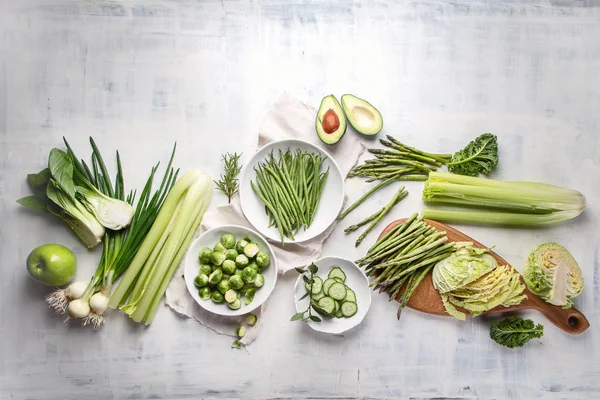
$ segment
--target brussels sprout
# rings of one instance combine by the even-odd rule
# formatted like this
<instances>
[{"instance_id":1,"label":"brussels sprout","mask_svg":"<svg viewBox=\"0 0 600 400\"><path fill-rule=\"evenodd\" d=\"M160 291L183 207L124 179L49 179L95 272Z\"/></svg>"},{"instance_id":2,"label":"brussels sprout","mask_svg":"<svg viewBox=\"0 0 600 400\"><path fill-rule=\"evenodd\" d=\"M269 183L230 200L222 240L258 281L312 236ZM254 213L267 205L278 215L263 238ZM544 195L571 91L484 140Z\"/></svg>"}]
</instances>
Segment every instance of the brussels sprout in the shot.
<instances>
[{"instance_id":1,"label":"brussels sprout","mask_svg":"<svg viewBox=\"0 0 600 400\"><path fill-rule=\"evenodd\" d=\"M236 299L234 302L230 303L228 303L228 305L230 309L235 310L239 309L241 307L241 303L240 299Z\"/></svg>"},{"instance_id":2,"label":"brussels sprout","mask_svg":"<svg viewBox=\"0 0 600 400\"><path fill-rule=\"evenodd\" d=\"M238 256L238 252L234 249L228 249L225 254L227 260L230 260L235 261L236 257Z\"/></svg>"},{"instance_id":3,"label":"brussels sprout","mask_svg":"<svg viewBox=\"0 0 600 400\"><path fill-rule=\"evenodd\" d=\"M226 291L224 295L225 300L227 303L231 303L238 299L238 294L235 290L231 289L230 289Z\"/></svg>"},{"instance_id":4,"label":"brussels sprout","mask_svg":"<svg viewBox=\"0 0 600 400\"><path fill-rule=\"evenodd\" d=\"M220 239L220 243L227 249L232 249L234 248L236 244L236 240L234 235L230 233L226 233L222 235Z\"/></svg>"},{"instance_id":5,"label":"brussels sprout","mask_svg":"<svg viewBox=\"0 0 600 400\"><path fill-rule=\"evenodd\" d=\"M244 346L239 340L235 340L232 344L231 347L235 349L240 349Z\"/></svg>"},{"instance_id":6,"label":"brussels sprout","mask_svg":"<svg viewBox=\"0 0 600 400\"><path fill-rule=\"evenodd\" d=\"M239 268L243 268L247 266L249 262L247 255L241 254L237 256L235 262L237 267Z\"/></svg>"},{"instance_id":7,"label":"brussels sprout","mask_svg":"<svg viewBox=\"0 0 600 400\"><path fill-rule=\"evenodd\" d=\"M247 236L246 236L242 239L248 243L254 243L253 239L251 237Z\"/></svg>"},{"instance_id":8,"label":"brussels sprout","mask_svg":"<svg viewBox=\"0 0 600 400\"><path fill-rule=\"evenodd\" d=\"M245 240L241 240L239 241L238 241L235 248L237 252L241 254L242 253L244 248L249 242Z\"/></svg>"},{"instance_id":9,"label":"brussels sprout","mask_svg":"<svg viewBox=\"0 0 600 400\"><path fill-rule=\"evenodd\" d=\"M241 276L243 269L244 268L237 268L234 275L238 275Z\"/></svg>"},{"instance_id":10,"label":"brussels sprout","mask_svg":"<svg viewBox=\"0 0 600 400\"><path fill-rule=\"evenodd\" d=\"M236 269L236 265L234 261L230 260L225 260L222 265L221 267L224 273L230 275L236 274L235 273Z\"/></svg>"},{"instance_id":11,"label":"brussels sprout","mask_svg":"<svg viewBox=\"0 0 600 400\"><path fill-rule=\"evenodd\" d=\"M215 251L213 252L218 252L225 253L227 249L220 243L220 242L216 244L213 249Z\"/></svg>"},{"instance_id":12,"label":"brussels sprout","mask_svg":"<svg viewBox=\"0 0 600 400\"><path fill-rule=\"evenodd\" d=\"M255 326L257 322L257 316L254 314L247 314L245 318L245 322L250 326Z\"/></svg>"},{"instance_id":13,"label":"brussels sprout","mask_svg":"<svg viewBox=\"0 0 600 400\"><path fill-rule=\"evenodd\" d=\"M200 269L199 273L201 274L210 275L211 272L213 271L212 266L211 264L204 264L204 263L200 265Z\"/></svg>"},{"instance_id":14,"label":"brussels sprout","mask_svg":"<svg viewBox=\"0 0 600 400\"><path fill-rule=\"evenodd\" d=\"M230 289L230 287L228 279L222 279L217 285L217 290L224 294Z\"/></svg>"},{"instance_id":15,"label":"brussels sprout","mask_svg":"<svg viewBox=\"0 0 600 400\"><path fill-rule=\"evenodd\" d=\"M539 296L547 302L551 304L565 308L569 308L573 306L572 299L580 294L584 287L583 274L577 262L571 254L566 248L559 244L551 242L547 242L540 245L533 250L529 256L524 269L523 274L524 281L532 292Z\"/></svg>"},{"instance_id":16,"label":"brussels sprout","mask_svg":"<svg viewBox=\"0 0 600 400\"><path fill-rule=\"evenodd\" d=\"M246 332L246 328L242 325L239 325L236 330L236 334L239 338L243 338L245 336Z\"/></svg>"},{"instance_id":17,"label":"brussels sprout","mask_svg":"<svg viewBox=\"0 0 600 400\"><path fill-rule=\"evenodd\" d=\"M211 272L213 272L217 270L221 270L221 266L216 265L212 264L211 265Z\"/></svg>"},{"instance_id":18,"label":"brussels sprout","mask_svg":"<svg viewBox=\"0 0 600 400\"><path fill-rule=\"evenodd\" d=\"M253 268L258 273L260 270L260 268L256 262L252 262L248 264L247 267Z\"/></svg>"},{"instance_id":19,"label":"brussels sprout","mask_svg":"<svg viewBox=\"0 0 600 400\"><path fill-rule=\"evenodd\" d=\"M199 289L198 294L201 300L205 301L210 299L211 297L211 289L208 287L204 287Z\"/></svg>"},{"instance_id":20,"label":"brussels sprout","mask_svg":"<svg viewBox=\"0 0 600 400\"><path fill-rule=\"evenodd\" d=\"M201 288L207 286L208 284L209 279L207 275L205 274L198 274L194 279L194 284L197 288Z\"/></svg>"},{"instance_id":21,"label":"brussels sprout","mask_svg":"<svg viewBox=\"0 0 600 400\"><path fill-rule=\"evenodd\" d=\"M222 264L225 260L225 254L221 252L216 251L212 253L211 257L211 261L213 265L221 266Z\"/></svg>"},{"instance_id":22,"label":"brussels sprout","mask_svg":"<svg viewBox=\"0 0 600 400\"><path fill-rule=\"evenodd\" d=\"M256 258L255 260L259 267L263 268L268 266L270 262L270 257L266 252L260 251L256 254Z\"/></svg>"},{"instance_id":23,"label":"brussels sprout","mask_svg":"<svg viewBox=\"0 0 600 400\"><path fill-rule=\"evenodd\" d=\"M202 264L205 264L210 263L211 259L211 255L213 251L208 247L203 247L199 253L199 259Z\"/></svg>"},{"instance_id":24,"label":"brussels sprout","mask_svg":"<svg viewBox=\"0 0 600 400\"><path fill-rule=\"evenodd\" d=\"M209 279L209 284L214 285L216 285L220 283L222 279L222 271L219 269L216 270L210 274Z\"/></svg>"},{"instance_id":25,"label":"brussels sprout","mask_svg":"<svg viewBox=\"0 0 600 400\"><path fill-rule=\"evenodd\" d=\"M256 275L256 276L253 283L256 288L259 288L263 286L264 284L264 276L260 273Z\"/></svg>"},{"instance_id":26,"label":"brussels sprout","mask_svg":"<svg viewBox=\"0 0 600 400\"><path fill-rule=\"evenodd\" d=\"M244 295L244 301L245 305L249 305L254 299L254 298L256 291L254 288L247 288Z\"/></svg>"},{"instance_id":27,"label":"brussels sprout","mask_svg":"<svg viewBox=\"0 0 600 400\"><path fill-rule=\"evenodd\" d=\"M229 284L231 288L237 290L241 289L244 285L244 282L241 276L239 275L233 275L229 280Z\"/></svg>"},{"instance_id":28,"label":"brussels sprout","mask_svg":"<svg viewBox=\"0 0 600 400\"><path fill-rule=\"evenodd\" d=\"M244 247L244 253L248 258L252 258L256 256L256 255L259 251L259 248L257 244L253 243L250 243Z\"/></svg>"},{"instance_id":29,"label":"brussels sprout","mask_svg":"<svg viewBox=\"0 0 600 400\"><path fill-rule=\"evenodd\" d=\"M226 279L224 280L229 280L231 276L232 275L230 275L223 273L222 278L221 280Z\"/></svg>"},{"instance_id":30,"label":"brussels sprout","mask_svg":"<svg viewBox=\"0 0 600 400\"><path fill-rule=\"evenodd\" d=\"M253 268L251 267L247 267L243 269L242 276L243 280L247 283L250 283L254 281L257 275L257 271Z\"/></svg>"},{"instance_id":31,"label":"brussels sprout","mask_svg":"<svg viewBox=\"0 0 600 400\"><path fill-rule=\"evenodd\" d=\"M224 297L222 293L216 290L211 293L211 298L214 303L221 303L224 301Z\"/></svg>"}]
</instances>

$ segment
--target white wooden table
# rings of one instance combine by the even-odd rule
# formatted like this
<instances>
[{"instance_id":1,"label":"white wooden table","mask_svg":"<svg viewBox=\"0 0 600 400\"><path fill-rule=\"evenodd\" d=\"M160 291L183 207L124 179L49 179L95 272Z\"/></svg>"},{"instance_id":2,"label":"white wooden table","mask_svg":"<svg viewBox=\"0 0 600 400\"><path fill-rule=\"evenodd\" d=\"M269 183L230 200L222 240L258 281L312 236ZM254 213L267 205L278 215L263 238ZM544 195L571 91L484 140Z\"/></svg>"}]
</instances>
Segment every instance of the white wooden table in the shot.
<instances>
[{"instance_id":1,"label":"white wooden table","mask_svg":"<svg viewBox=\"0 0 600 400\"><path fill-rule=\"evenodd\" d=\"M166 1L5 0L0 3L0 252L0 399L295 398L412 398L579 399L600 397L600 241L600 2L596 0L411 2L407 1ZM375 293L372 308L361 326L342 337L321 336L299 323L291 323L293 273L280 281L264 317L266 327L248 352L228 349L232 339L218 335L161 307L152 326L144 330L115 312L99 333L53 316L43 302L46 291L27 277L24 261L33 246L56 241L73 248L80 260L79 278L91 276L100 252L87 252L62 223L29 214L13 201L27 193L26 174L41 169L52 146L60 146L63 134L83 154L88 154L87 137L93 136L105 152L120 149L129 187L139 187L154 162L167 159L173 140L179 144L176 162L183 169L202 168L217 176L222 152L247 150L268 107L284 90L316 106L324 95L350 93L372 100L384 115L385 132L433 153L454 151L484 131L498 134L502 158L494 178L543 181L584 191L589 207L580 218L559 226L537 230L461 227L520 268L533 246L551 239L565 244L580 261L587 287L576 303L593 326L580 337L570 337L536 314L526 314L546 325L544 338L516 351L502 348L489 339L489 320L461 322L405 310L399 323L395 318L396 304ZM324 254L360 257L368 243L356 251L339 227L326 243ZM384 222L421 210L420 183L407 183L410 195ZM388 201L392 188L358 209L352 217L358 220ZM364 191L364 185L355 179L346 186L351 199ZM219 195L213 204L225 203Z\"/></svg>"}]
</instances>

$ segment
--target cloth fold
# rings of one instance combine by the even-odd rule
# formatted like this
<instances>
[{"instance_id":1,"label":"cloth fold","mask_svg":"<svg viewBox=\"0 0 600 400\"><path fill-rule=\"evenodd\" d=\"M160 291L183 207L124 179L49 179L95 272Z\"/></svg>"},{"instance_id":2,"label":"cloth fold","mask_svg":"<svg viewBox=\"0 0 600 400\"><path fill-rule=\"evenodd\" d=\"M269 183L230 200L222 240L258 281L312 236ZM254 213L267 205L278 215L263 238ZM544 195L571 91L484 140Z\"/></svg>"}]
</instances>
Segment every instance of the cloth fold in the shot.
<instances>
[{"instance_id":1,"label":"cloth fold","mask_svg":"<svg viewBox=\"0 0 600 400\"><path fill-rule=\"evenodd\" d=\"M322 148L332 156L339 166L344 176L349 172L365 149L365 147L356 135L349 134L336 145L329 146L322 143L315 132L315 122L316 110L308 105L288 94L284 93L270 108L259 130L258 141L258 148L276 140L295 138L305 140ZM166 305L182 316L194 319L204 326L220 334L235 337L235 327L243 321L243 317L225 317L213 314L201 308L188 293L183 277L183 262L166 291ZM304 267L320 257L323 243L336 226L335 222L324 232L313 240L303 243L286 244L285 248L269 240L277 257L278 273L282 274L296 267ZM208 229L225 225L239 225L255 230L243 215L238 196L234 197L231 204L214 208L206 213L196 237ZM246 345L250 344L256 337L262 325L261 315L265 310L267 302L254 312L259 318L257 325L248 329L241 342Z\"/></svg>"}]
</instances>

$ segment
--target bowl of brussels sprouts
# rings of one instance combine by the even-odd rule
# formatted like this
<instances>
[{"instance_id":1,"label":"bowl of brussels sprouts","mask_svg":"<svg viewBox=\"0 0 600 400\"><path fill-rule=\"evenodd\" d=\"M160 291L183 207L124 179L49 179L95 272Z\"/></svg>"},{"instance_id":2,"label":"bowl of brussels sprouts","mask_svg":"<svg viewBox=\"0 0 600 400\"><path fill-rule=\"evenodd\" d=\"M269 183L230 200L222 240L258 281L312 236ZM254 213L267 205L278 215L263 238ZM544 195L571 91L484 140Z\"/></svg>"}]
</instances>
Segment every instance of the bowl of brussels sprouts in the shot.
<instances>
[{"instance_id":1,"label":"bowl of brussels sprouts","mask_svg":"<svg viewBox=\"0 0 600 400\"><path fill-rule=\"evenodd\" d=\"M275 256L271 247L259 234L245 227L234 225L229 225L207 230L193 242L186 257L184 269L184 277L189 293L202 308L216 314L226 316L239 316L254 310L264 303L274 289L277 278L277 269Z\"/></svg>"}]
</instances>

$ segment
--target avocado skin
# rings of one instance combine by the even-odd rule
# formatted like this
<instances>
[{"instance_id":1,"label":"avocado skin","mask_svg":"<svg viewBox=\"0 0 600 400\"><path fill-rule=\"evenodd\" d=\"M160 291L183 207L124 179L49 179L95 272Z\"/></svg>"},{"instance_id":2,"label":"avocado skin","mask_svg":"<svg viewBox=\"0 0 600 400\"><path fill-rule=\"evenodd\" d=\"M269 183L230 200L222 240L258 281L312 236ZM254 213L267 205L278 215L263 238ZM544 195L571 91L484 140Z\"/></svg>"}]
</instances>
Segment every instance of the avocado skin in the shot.
<instances>
[{"instance_id":1,"label":"avocado skin","mask_svg":"<svg viewBox=\"0 0 600 400\"><path fill-rule=\"evenodd\" d=\"M348 121L353 128L358 132L364 135L371 136L378 134L383 129L383 119L379 110L367 101L351 94L344 94L341 98L342 107ZM364 126L360 124L358 120L354 118L352 111L354 107L361 107L371 112L374 117L374 123L370 126Z\"/></svg>"},{"instance_id":2,"label":"avocado skin","mask_svg":"<svg viewBox=\"0 0 600 400\"><path fill-rule=\"evenodd\" d=\"M342 107L334 95L328 95L323 98L318 110L315 124L317 133L322 142L332 145L338 142L342 138L346 131L347 125L346 117L342 108ZM323 116L330 108L335 112L339 119L340 125L338 129L332 133L328 133L323 130L322 121Z\"/></svg>"}]
</instances>

